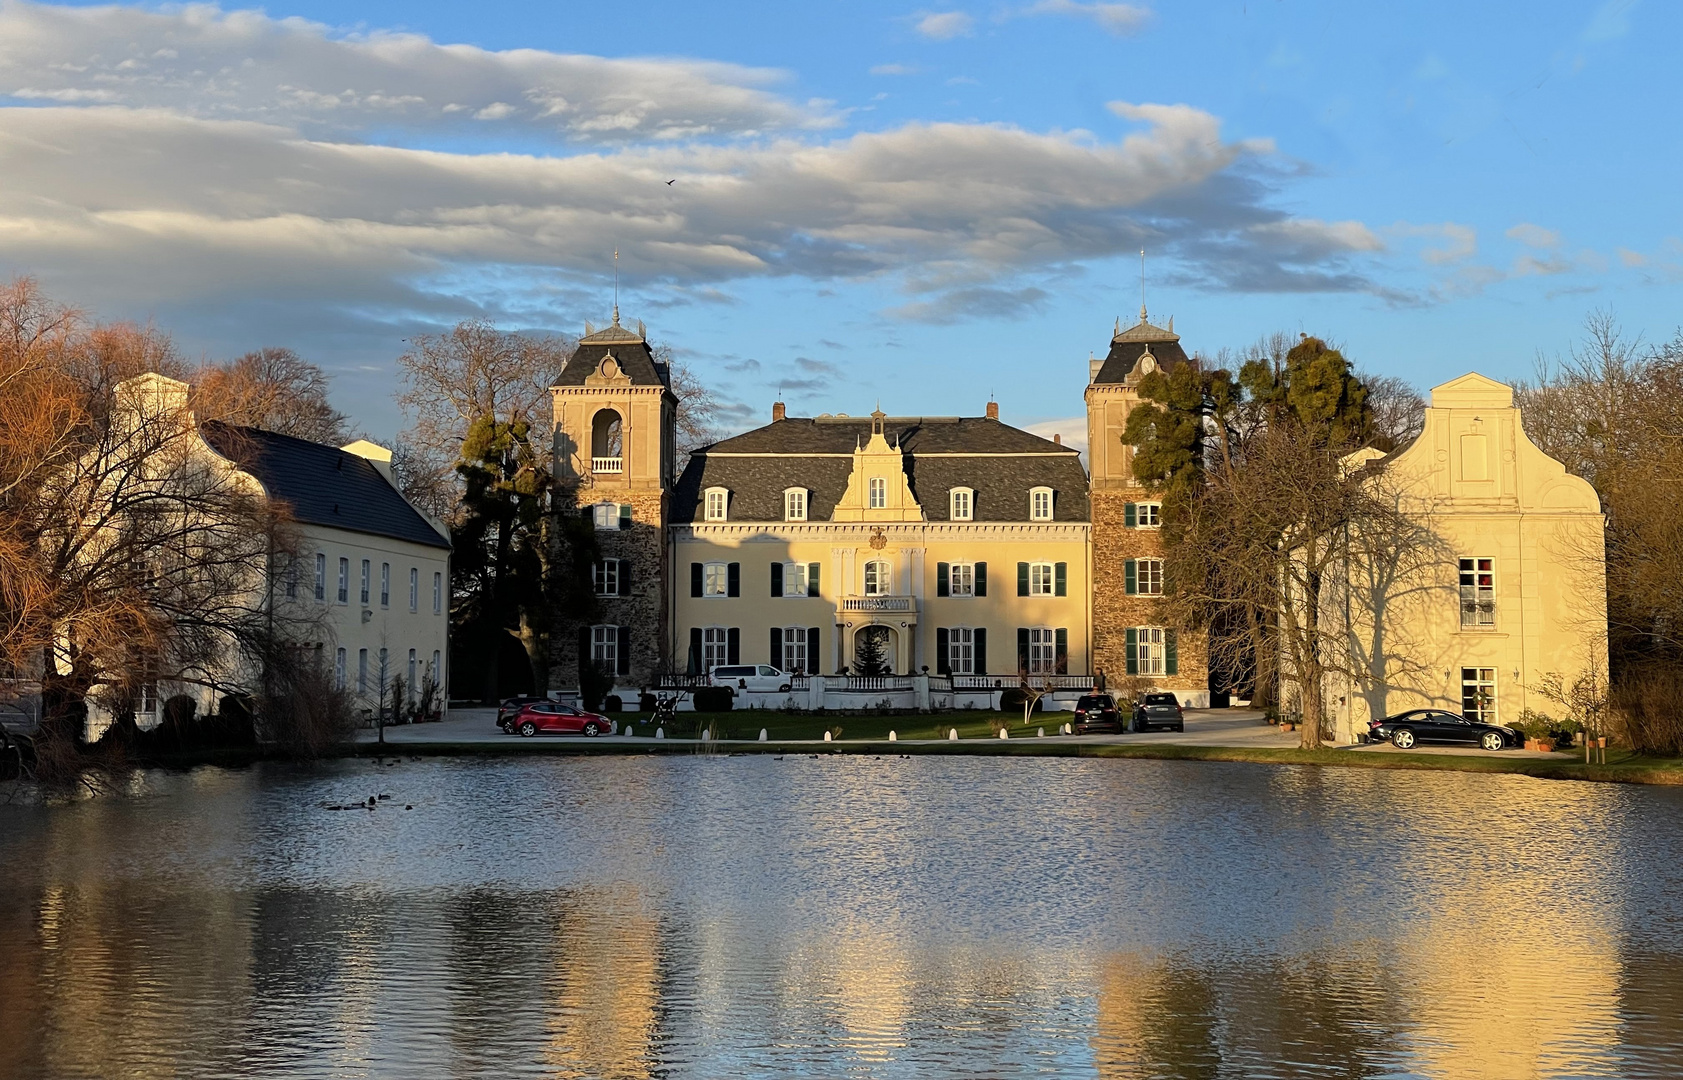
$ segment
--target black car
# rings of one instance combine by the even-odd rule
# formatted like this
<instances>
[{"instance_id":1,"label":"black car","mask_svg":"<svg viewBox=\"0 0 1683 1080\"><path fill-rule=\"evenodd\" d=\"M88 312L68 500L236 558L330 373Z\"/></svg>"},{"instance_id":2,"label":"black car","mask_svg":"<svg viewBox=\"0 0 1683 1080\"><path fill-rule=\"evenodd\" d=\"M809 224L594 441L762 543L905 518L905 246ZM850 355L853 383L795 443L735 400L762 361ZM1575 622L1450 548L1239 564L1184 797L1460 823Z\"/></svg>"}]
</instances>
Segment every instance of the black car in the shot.
<instances>
[{"instance_id":1,"label":"black car","mask_svg":"<svg viewBox=\"0 0 1683 1080\"><path fill-rule=\"evenodd\" d=\"M1072 729L1075 734L1104 733L1121 733L1125 730L1123 721L1114 699L1107 693L1081 696L1076 704Z\"/></svg>"},{"instance_id":2,"label":"black car","mask_svg":"<svg viewBox=\"0 0 1683 1080\"><path fill-rule=\"evenodd\" d=\"M1523 746L1523 736L1511 728L1469 720L1462 716L1440 709L1416 709L1377 721L1370 721L1369 739L1375 741L1389 741L1399 749L1408 749L1420 742L1475 744L1489 751L1498 751L1510 746Z\"/></svg>"},{"instance_id":3,"label":"black car","mask_svg":"<svg viewBox=\"0 0 1683 1080\"><path fill-rule=\"evenodd\" d=\"M1146 693L1136 702L1133 713L1133 727L1136 732L1144 732L1156 728L1184 732L1184 713L1177 697L1170 692Z\"/></svg>"},{"instance_id":4,"label":"black car","mask_svg":"<svg viewBox=\"0 0 1683 1080\"><path fill-rule=\"evenodd\" d=\"M498 707L497 718L497 726L505 732L510 732L514 716L527 704L549 700L543 696L515 696L503 700Z\"/></svg>"}]
</instances>

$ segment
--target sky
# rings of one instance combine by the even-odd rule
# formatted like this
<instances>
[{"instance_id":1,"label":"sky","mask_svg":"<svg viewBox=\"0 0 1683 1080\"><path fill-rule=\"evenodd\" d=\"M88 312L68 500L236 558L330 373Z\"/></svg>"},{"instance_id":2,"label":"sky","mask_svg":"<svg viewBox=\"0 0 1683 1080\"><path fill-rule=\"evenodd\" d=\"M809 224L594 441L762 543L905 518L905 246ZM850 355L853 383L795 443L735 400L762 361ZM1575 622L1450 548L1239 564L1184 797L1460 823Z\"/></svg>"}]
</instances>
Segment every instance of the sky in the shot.
<instances>
[{"instance_id":1,"label":"sky","mask_svg":"<svg viewBox=\"0 0 1683 1080\"><path fill-rule=\"evenodd\" d=\"M1185 348L1211 358L1280 330L1330 338L1364 371L1401 376L1422 390L1471 369L1513 381L1571 346L1591 310L1611 311L1630 333L1668 340L1683 320L1682 4L1637 0L1374 4L1285 0L1018 0L1012 3L752 2L476 3L290 0L271 8L0 3L0 275L33 274L50 295L105 319L153 320L192 358L225 359L261 346L289 346L331 373L335 404L376 439L399 432L397 357L410 337L479 317L511 330L577 332L610 318L617 249L621 308L716 389L730 429L765 423L779 397L796 413L978 415L992 396L1006 421L1080 442L1088 353L1104 354L1115 320L1136 321L1143 297L1154 323L1173 317Z\"/></svg>"}]
</instances>

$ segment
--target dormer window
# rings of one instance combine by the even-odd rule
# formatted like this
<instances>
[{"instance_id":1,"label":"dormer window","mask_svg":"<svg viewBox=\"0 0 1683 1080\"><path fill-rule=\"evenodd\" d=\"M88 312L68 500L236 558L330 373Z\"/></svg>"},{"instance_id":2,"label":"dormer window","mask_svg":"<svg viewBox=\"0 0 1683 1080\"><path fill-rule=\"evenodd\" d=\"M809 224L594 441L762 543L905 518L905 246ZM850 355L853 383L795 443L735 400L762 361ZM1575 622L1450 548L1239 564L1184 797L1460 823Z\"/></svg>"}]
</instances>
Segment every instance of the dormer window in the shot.
<instances>
[{"instance_id":1,"label":"dormer window","mask_svg":"<svg viewBox=\"0 0 1683 1080\"><path fill-rule=\"evenodd\" d=\"M807 521L807 511L808 493L806 488L790 488L784 490L784 521Z\"/></svg>"},{"instance_id":2,"label":"dormer window","mask_svg":"<svg viewBox=\"0 0 1683 1080\"><path fill-rule=\"evenodd\" d=\"M950 519L956 521L968 521L973 520L974 495L973 489L965 488L953 488L950 493Z\"/></svg>"},{"instance_id":3,"label":"dormer window","mask_svg":"<svg viewBox=\"0 0 1683 1080\"><path fill-rule=\"evenodd\" d=\"M869 481L869 509L882 509L886 507L886 479L882 477L872 477Z\"/></svg>"},{"instance_id":4,"label":"dormer window","mask_svg":"<svg viewBox=\"0 0 1683 1080\"><path fill-rule=\"evenodd\" d=\"M1045 487L1038 487L1031 490L1030 495L1030 519L1036 521L1049 521L1053 520L1054 496L1053 488Z\"/></svg>"},{"instance_id":5,"label":"dormer window","mask_svg":"<svg viewBox=\"0 0 1683 1080\"><path fill-rule=\"evenodd\" d=\"M705 490L704 497L704 521L719 522L726 521L729 495L728 489L721 487L712 487Z\"/></svg>"}]
</instances>

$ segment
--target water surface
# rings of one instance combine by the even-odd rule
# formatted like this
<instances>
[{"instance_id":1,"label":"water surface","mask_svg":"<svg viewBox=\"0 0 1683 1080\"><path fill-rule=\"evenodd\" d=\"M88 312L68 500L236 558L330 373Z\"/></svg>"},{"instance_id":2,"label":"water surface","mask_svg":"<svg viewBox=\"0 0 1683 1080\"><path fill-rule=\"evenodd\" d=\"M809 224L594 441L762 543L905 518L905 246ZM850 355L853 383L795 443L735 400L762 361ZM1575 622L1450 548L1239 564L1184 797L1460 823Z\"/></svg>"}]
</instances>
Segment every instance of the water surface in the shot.
<instances>
[{"instance_id":1,"label":"water surface","mask_svg":"<svg viewBox=\"0 0 1683 1080\"><path fill-rule=\"evenodd\" d=\"M127 794L60 805L0 807L0 1077L346 1077L842 1077L1679 1077L1683 1067L1683 792L1498 776L1125 760L749 756L412 760L141 774ZM374 812L324 809L387 792Z\"/></svg>"}]
</instances>

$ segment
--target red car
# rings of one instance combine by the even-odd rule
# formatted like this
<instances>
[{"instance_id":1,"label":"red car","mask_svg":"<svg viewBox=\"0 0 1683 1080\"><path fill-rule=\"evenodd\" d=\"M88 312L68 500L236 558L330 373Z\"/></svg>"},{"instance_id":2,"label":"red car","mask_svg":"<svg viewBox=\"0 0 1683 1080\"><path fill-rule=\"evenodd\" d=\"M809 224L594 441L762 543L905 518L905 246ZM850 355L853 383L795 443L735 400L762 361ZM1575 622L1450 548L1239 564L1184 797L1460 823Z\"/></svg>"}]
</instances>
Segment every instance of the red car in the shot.
<instances>
[{"instance_id":1,"label":"red car","mask_svg":"<svg viewBox=\"0 0 1683 1080\"><path fill-rule=\"evenodd\" d=\"M616 729L615 723L604 716L555 701L537 701L522 706L512 719L508 729L525 737L532 737L540 733L579 734L589 737L613 733Z\"/></svg>"}]
</instances>

